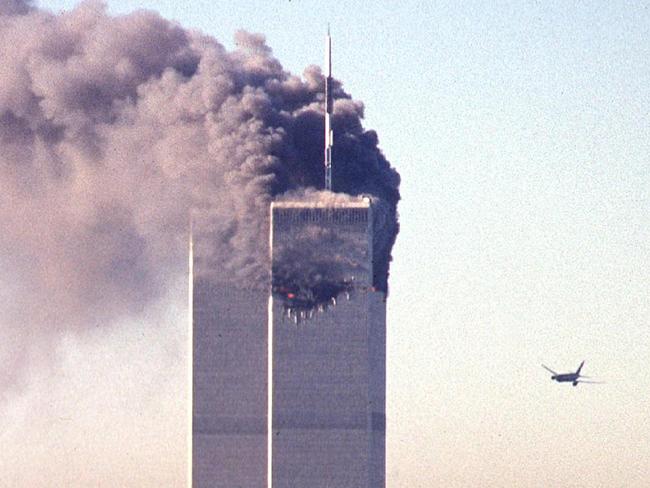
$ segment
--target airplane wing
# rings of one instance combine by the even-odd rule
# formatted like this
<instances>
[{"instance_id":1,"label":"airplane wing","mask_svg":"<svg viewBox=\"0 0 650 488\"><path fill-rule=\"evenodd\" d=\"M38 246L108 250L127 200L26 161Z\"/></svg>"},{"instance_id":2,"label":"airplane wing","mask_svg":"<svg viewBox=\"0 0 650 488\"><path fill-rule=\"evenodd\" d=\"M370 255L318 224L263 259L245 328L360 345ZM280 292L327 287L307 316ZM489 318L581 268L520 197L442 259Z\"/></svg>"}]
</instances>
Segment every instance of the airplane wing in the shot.
<instances>
[{"instance_id":1,"label":"airplane wing","mask_svg":"<svg viewBox=\"0 0 650 488\"><path fill-rule=\"evenodd\" d=\"M600 381L592 381L586 380L577 379L579 380L575 380L579 383L597 384L603 384L606 382Z\"/></svg>"},{"instance_id":2,"label":"airplane wing","mask_svg":"<svg viewBox=\"0 0 650 488\"><path fill-rule=\"evenodd\" d=\"M551 369L546 366L542 364L542 367L549 371L550 372L555 375L559 374L557 373Z\"/></svg>"}]
</instances>

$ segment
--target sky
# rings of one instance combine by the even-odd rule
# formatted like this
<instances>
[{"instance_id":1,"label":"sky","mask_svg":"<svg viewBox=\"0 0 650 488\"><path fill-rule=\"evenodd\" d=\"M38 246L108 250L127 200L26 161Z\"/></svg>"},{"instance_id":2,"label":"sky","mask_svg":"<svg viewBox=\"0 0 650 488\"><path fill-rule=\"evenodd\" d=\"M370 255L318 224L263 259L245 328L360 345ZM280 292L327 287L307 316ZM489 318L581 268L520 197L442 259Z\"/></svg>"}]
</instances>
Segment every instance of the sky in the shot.
<instances>
[{"instance_id":1,"label":"sky","mask_svg":"<svg viewBox=\"0 0 650 488\"><path fill-rule=\"evenodd\" d=\"M368 2L361 8L336 1L326 9L316 1L107 1L109 13L122 14L143 7L212 36L231 49L237 29L263 33L284 68L299 75L309 64L322 64L324 36L329 21L333 38L333 72L350 94L366 104L365 127L377 130L381 149L401 175L400 230L393 253L388 304L387 477L388 487L600 487L643 487L650 478L650 438L648 354L650 343L647 289L650 260L650 176L646 168L649 148L650 11L640 3L536 2ZM9 401L0 420L0 464L0 486L179 486L185 482L187 421L186 284L180 280L142 316L107 327L67 334L51 346L52 361L29 372L28 381ZM606 383L576 387L552 382L542 363L562 372L573 370L585 359L583 372ZM75 2L42 0L37 5L55 12L74 8Z\"/></svg>"}]
</instances>

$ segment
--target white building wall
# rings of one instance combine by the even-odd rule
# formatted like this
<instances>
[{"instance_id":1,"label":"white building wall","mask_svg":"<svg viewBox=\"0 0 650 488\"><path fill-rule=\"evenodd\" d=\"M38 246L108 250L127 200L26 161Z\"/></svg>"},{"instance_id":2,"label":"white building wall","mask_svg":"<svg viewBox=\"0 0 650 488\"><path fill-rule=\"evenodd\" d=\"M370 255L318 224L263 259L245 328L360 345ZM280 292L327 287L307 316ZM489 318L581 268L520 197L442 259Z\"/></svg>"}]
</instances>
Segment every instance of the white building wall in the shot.
<instances>
[{"instance_id":1,"label":"white building wall","mask_svg":"<svg viewBox=\"0 0 650 488\"><path fill-rule=\"evenodd\" d=\"M283 317L282 304L275 299L272 307L273 321L272 474L273 488L304 487L384 487L385 455L385 306L383 293L368 291L352 295L350 300L340 300L337 305L299 324Z\"/></svg>"},{"instance_id":2,"label":"white building wall","mask_svg":"<svg viewBox=\"0 0 650 488\"><path fill-rule=\"evenodd\" d=\"M193 374L192 435L192 487L197 488L261 488L267 485L267 327L267 290L243 290L228 283L195 278L193 284Z\"/></svg>"},{"instance_id":3,"label":"white building wall","mask_svg":"<svg viewBox=\"0 0 650 488\"><path fill-rule=\"evenodd\" d=\"M273 204L271 247L284 245L309 225L338 230L352 250L331 249L332 253L341 253L367 260L359 266L350 266L354 287L349 300L341 293L336 304L296 324L285 312L286 301L280 296L272 296L270 328L272 335L271 454L271 476L273 488L305 487L380 488L385 485L385 367L386 353L385 294L372 289L372 226L371 209L367 201L360 201L347 207L340 204L331 208L311 204L302 206L300 202ZM367 220L349 217L349 209L367 211ZM310 213L315 207L319 211Z\"/></svg>"}]
</instances>

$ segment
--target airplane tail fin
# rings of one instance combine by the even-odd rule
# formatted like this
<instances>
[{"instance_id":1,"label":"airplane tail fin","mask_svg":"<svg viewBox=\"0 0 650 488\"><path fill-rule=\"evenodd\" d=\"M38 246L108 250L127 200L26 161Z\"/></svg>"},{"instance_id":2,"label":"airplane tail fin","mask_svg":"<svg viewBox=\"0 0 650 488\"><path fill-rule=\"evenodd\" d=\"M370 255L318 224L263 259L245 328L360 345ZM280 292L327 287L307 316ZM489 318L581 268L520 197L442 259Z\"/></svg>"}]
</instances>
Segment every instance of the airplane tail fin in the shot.
<instances>
[{"instance_id":1,"label":"airplane tail fin","mask_svg":"<svg viewBox=\"0 0 650 488\"><path fill-rule=\"evenodd\" d=\"M579 375L581 370L583 366L585 361L583 360L575 373Z\"/></svg>"}]
</instances>

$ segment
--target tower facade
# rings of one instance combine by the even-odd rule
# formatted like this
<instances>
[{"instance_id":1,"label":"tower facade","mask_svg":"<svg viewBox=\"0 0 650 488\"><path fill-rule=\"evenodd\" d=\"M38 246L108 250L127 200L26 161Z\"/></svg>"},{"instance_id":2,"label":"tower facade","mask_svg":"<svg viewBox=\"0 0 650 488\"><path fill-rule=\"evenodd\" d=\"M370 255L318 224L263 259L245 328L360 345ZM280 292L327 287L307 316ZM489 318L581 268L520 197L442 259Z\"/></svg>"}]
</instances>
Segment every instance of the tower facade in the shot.
<instances>
[{"instance_id":1,"label":"tower facade","mask_svg":"<svg viewBox=\"0 0 650 488\"><path fill-rule=\"evenodd\" d=\"M385 485L385 362L386 352L385 295L373 288L373 229L372 206L369 198L360 198L342 203L274 202L271 209L272 292L269 305L269 461L269 478L274 488L302 486L319 487L381 487ZM307 282L301 285L292 281L292 271L297 261Z\"/></svg>"},{"instance_id":2,"label":"tower facade","mask_svg":"<svg viewBox=\"0 0 650 488\"><path fill-rule=\"evenodd\" d=\"M267 484L267 325L268 288L266 283L247 289L223 276L214 273L209 263L191 252L190 294L192 371L191 474L192 488L264 488ZM201 248L211 236L194 232L192 246Z\"/></svg>"}]
</instances>

